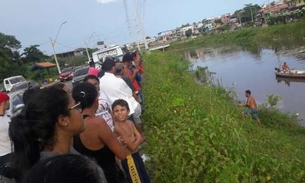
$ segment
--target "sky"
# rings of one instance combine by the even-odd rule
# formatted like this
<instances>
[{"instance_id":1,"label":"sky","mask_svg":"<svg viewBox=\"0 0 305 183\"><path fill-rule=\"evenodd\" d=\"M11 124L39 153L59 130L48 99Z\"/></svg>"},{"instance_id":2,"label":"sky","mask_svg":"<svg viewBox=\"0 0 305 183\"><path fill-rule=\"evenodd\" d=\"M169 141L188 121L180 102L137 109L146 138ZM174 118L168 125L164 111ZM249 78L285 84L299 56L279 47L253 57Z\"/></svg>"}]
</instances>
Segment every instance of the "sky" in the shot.
<instances>
[{"instance_id":1,"label":"sky","mask_svg":"<svg viewBox=\"0 0 305 183\"><path fill-rule=\"evenodd\" d=\"M125 10L124 0L0 0L0 32L9 35L15 36L21 43L22 47L20 51L22 53L24 48L33 45L40 45L39 49L49 55L53 53L51 45L50 38L55 39L58 31L60 29L55 45L55 49L56 53L70 51L88 45L88 47L96 47L96 41L103 41L107 44L123 44L132 42L141 39L140 27L136 18L136 13L143 24L143 28L145 35L151 37L156 36L159 32L174 29L184 24L199 21L208 18L217 17L226 13L234 13L235 10L242 9L244 5L249 3L261 5L268 2L268 0L214 0L210 1L206 0L126 0L127 14Z\"/></svg>"}]
</instances>

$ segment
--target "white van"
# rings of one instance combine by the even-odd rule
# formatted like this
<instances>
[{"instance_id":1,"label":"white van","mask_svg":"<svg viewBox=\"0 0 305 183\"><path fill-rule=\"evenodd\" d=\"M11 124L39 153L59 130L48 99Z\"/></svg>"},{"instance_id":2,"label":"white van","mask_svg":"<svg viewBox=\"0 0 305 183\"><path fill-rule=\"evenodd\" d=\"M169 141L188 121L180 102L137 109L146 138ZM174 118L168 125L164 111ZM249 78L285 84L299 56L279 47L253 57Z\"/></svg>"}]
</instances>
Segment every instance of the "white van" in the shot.
<instances>
[{"instance_id":1,"label":"white van","mask_svg":"<svg viewBox=\"0 0 305 183\"><path fill-rule=\"evenodd\" d=\"M25 78L21 75L17 75L19 76L15 76L7 78L4 79L3 82L4 87L7 92L11 91L13 88L15 86L22 83L27 82Z\"/></svg>"},{"instance_id":2,"label":"white van","mask_svg":"<svg viewBox=\"0 0 305 183\"><path fill-rule=\"evenodd\" d=\"M123 56L126 52L126 50L122 49L123 48L118 45L113 45L104 48L93 53L92 52L92 57L94 62L97 63L101 62L102 63L105 59L107 57L113 57L122 60Z\"/></svg>"}]
</instances>

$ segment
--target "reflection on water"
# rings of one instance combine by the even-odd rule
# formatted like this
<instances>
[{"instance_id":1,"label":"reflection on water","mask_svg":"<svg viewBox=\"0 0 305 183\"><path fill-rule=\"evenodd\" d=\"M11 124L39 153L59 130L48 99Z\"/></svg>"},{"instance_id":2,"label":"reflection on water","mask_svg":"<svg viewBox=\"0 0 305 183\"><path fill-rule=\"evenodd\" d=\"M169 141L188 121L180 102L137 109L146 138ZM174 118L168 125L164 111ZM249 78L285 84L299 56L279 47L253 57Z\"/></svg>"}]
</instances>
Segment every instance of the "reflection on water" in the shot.
<instances>
[{"instance_id":1,"label":"reflection on water","mask_svg":"<svg viewBox=\"0 0 305 183\"><path fill-rule=\"evenodd\" d=\"M252 48L252 49L247 48L228 47L212 49L199 49L190 51L185 53L185 57L192 62L192 66L195 71L197 67L208 67L209 71L217 73L214 78L221 80L223 87L228 88L234 88L237 94L239 100L245 100L244 91L248 89L251 90L258 103L262 104L267 101L267 95L273 94L281 96L282 98L277 107L283 111L293 114L298 113L301 121L301 124L305 126L305 99L305 79L280 78L275 76L274 68L280 66L285 60L291 68L293 68L305 70L305 60L293 56L289 56L280 53L279 49L275 51L271 49Z\"/></svg>"},{"instance_id":2,"label":"reflection on water","mask_svg":"<svg viewBox=\"0 0 305 183\"><path fill-rule=\"evenodd\" d=\"M278 83L284 83L288 86L290 86L290 83L297 82L304 83L305 85L305 78L293 78L281 77L277 76L276 79Z\"/></svg>"}]
</instances>

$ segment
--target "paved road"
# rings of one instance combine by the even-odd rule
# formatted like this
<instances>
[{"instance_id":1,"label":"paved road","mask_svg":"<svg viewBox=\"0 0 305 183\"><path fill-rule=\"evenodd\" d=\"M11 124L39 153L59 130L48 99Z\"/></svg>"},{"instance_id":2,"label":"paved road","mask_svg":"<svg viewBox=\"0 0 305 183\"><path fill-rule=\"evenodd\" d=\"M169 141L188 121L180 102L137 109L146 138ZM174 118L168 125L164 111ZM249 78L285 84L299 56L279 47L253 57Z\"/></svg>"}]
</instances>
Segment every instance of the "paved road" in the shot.
<instances>
[{"instance_id":1,"label":"paved road","mask_svg":"<svg viewBox=\"0 0 305 183\"><path fill-rule=\"evenodd\" d=\"M72 81L71 80L69 81L63 82L64 84L72 90L73 86L72 85Z\"/></svg>"}]
</instances>

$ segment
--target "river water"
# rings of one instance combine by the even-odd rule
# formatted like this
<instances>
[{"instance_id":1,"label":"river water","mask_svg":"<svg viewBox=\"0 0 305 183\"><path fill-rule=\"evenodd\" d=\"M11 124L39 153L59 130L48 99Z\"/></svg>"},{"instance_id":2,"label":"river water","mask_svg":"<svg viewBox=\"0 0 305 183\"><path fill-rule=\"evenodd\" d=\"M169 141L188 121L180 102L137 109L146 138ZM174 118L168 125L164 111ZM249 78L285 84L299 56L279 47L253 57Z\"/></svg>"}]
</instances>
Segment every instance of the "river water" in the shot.
<instances>
[{"instance_id":1,"label":"river water","mask_svg":"<svg viewBox=\"0 0 305 183\"><path fill-rule=\"evenodd\" d=\"M305 126L305 79L293 80L283 80L280 78L276 78L274 68L279 66L282 62L286 61L290 68L303 69L305 70L305 59L275 51L271 49L257 49L248 51L244 48L228 48L206 49L202 48L185 52L185 57L192 62L192 69L196 69L197 66L204 67L208 67L209 72L215 72L214 78L218 80L224 88L228 88L235 91L239 101L245 101L246 99L244 95L245 90L249 89L259 105L260 104L267 103L267 95L273 94L279 96L282 98L278 103L276 107L280 109L281 111L296 115L299 120L301 125Z\"/></svg>"}]
</instances>

